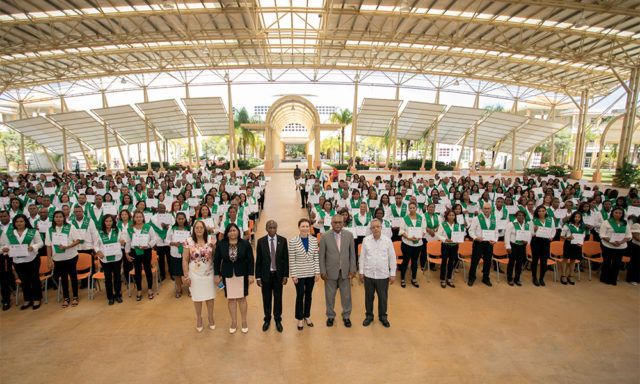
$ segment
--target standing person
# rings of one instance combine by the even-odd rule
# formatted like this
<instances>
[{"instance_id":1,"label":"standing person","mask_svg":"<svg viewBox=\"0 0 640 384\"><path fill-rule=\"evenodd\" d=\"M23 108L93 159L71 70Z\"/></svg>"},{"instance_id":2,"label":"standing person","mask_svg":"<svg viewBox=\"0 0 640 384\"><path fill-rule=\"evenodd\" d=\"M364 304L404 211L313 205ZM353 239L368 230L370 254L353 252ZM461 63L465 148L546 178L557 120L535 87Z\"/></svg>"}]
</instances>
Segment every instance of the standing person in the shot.
<instances>
[{"instance_id":1,"label":"standing person","mask_svg":"<svg viewBox=\"0 0 640 384\"><path fill-rule=\"evenodd\" d=\"M0 246L2 250L0 257L0 288L2 299L2 310L5 311L11 308L11 287L13 284L14 277L12 271L12 259L8 254L8 252L4 252L4 246ZM11 223L9 212L3 209L0 213L0 239L9 231L13 231L13 227Z\"/></svg>"},{"instance_id":2,"label":"standing person","mask_svg":"<svg viewBox=\"0 0 640 384\"><path fill-rule=\"evenodd\" d=\"M624 217L624 208L617 206L612 209L611 214L609 219L602 222L600 229L603 262L601 272L600 281L606 284L617 285L617 278L622 257L627 247L627 243L631 238L631 230Z\"/></svg>"},{"instance_id":3,"label":"standing person","mask_svg":"<svg viewBox=\"0 0 640 384\"><path fill-rule=\"evenodd\" d=\"M401 287L406 288L405 276L410 261L411 263L411 274L412 278L411 283L414 287L419 288L417 280L417 274L418 258L423 243L422 239L425 232L425 224L422 216L417 214L417 203L411 202L408 207L409 214L404 216L400 224L399 234L402 239L401 247L403 258L400 268L401 274Z\"/></svg>"},{"instance_id":4,"label":"standing person","mask_svg":"<svg viewBox=\"0 0 640 384\"><path fill-rule=\"evenodd\" d=\"M95 252L100 261L105 278L105 289L108 301L108 305L113 305L115 301L122 304L121 287L122 283L121 278L122 247L126 244L125 236L123 232L118 230L114 215L105 214L102 219L101 226L97 233L95 244Z\"/></svg>"},{"instance_id":5,"label":"standing person","mask_svg":"<svg viewBox=\"0 0 640 384\"><path fill-rule=\"evenodd\" d=\"M471 286L474 284L476 277L476 270L480 260L483 259L483 270L482 268L483 277L482 282L490 287L492 286L489 275L490 274L493 251L493 246L496 242L497 236L496 218L492 213L492 207L490 203L484 203L481 214L473 218L469 231L470 237L474 240L472 248L472 259L468 276L468 285Z\"/></svg>"},{"instance_id":6,"label":"standing person","mask_svg":"<svg viewBox=\"0 0 640 384\"><path fill-rule=\"evenodd\" d=\"M560 282L564 285L568 284L572 285L576 284L570 279L573 277L574 269L574 262L580 263L582 259L582 245L589 232L583 221L582 213L577 211L571 215L569 220L562 228L561 235L561 239L564 240L563 249L563 256Z\"/></svg>"},{"instance_id":7,"label":"standing person","mask_svg":"<svg viewBox=\"0 0 640 384\"><path fill-rule=\"evenodd\" d=\"M363 323L365 327L371 324L373 320L373 307L374 295L377 294L378 298L378 316L381 323L388 328L390 324L387 318L387 311L388 289L389 285L394 283L397 263L393 244L390 238L382 235L382 222L377 218L372 220L370 226L371 234L363 240L359 266L360 280L365 286L365 301L366 317Z\"/></svg>"},{"instance_id":8,"label":"standing person","mask_svg":"<svg viewBox=\"0 0 640 384\"><path fill-rule=\"evenodd\" d=\"M158 242L155 247L158 258L158 265L160 272L160 281L164 281L166 277L165 260L168 267L170 263L170 247L167 235L169 230L174 223L174 220L172 216L166 212L166 207L163 203L158 204L157 213L153 215L149 222L154 231L158 236Z\"/></svg>"},{"instance_id":9,"label":"standing person","mask_svg":"<svg viewBox=\"0 0 640 384\"><path fill-rule=\"evenodd\" d=\"M313 323L310 320L310 311L312 300L312 293L315 282L319 281L320 273L318 246L317 239L310 235L311 222L308 218L303 218L298 221L298 226L299 234L289 240L288 254L291 278L295 286L296 291L295 317L298 321L297 328L300 332L305 324L309 327L313 327Z\"/></svg>"},{"instance_id":10,"label":"standing person","mask_svg":"<svg viewBox=\"0 0 640 384\"><path fill-rule=\"evenodd\" d=\"M183 279L182 278L184 274L182 265L184 249L184 243L191 234L190 228L187 224L187 218L184 212L177 212L175 219L175 223L169 230L167 234L167 240L170 245L170 249L169 272L175 282L176 286L175 298L180 298L182 294Z\"/></svg>"},{"instance_id":11,"label":"standing person","mask_svg":"<svg viewBox=\"0 0 640 384\"><path fill-rule=\"evenodd\" d=\"M78 305L78 284L76 267L78 259L77 245L82 241L76 229L66 222L64 215L62 211L56 211L53 216L53 224L46 233L45 244L47 247L47 257L50 264L53 261L54 268L62 286L64 300L62 305L63 309L69 306L69 299L68 280L70 280L72 289L73 297L71 304L74 307Z\"/></svg>"},{"instance_id":12,"label":"standing person","mask_svg":"<svg viewBox=\"0 0 640 384\"><path fill-rule=\"evenodd\" d=\"M453 288L455 288L452 278L455 263L458 259L458 248L459 246L456 237L460 237L464 240L465 228L464 223L457 223L456 213L450 209L445 214L445 219L437 229L436 236L441 242L441 251L442 259L440 275L441 285L442 288L446 288L447 285Z\"/></svg>"},{"instance_id":13,"label":"standing person","mask_svg":"<svg viewBox=\"0 0 640 384\"><path fill-rule=\"evenodd\" d=\"M228 300L228 307L232 321L229 331L232 335L237 329L237 308L239 305L242 319L242 326L241 331L246 334L248 332L247 315L247 304L248 288L254 281L254 262L251 244L246 240L242 239L240 230L236 224L230 223L226 227L223 239L216 248L214 260L214 265L215 281L216 285L224 278L225 293Z\"/></svg>"},{"instance_id":14,"label":"standing person","mask_svg":"<svg viewBox=\"0 0 640 384\"><path fill-rule=\"evenodd\" d=\"M522 286L520 278L523 264L526 259L526 247L533 234L533 225L529 222L525 220L526 216L525 211L519 210L515 212L515 220L507 225L505 232L505 246L508 254L507 277L508 285L513 286L514 284L518 286ZM515 280L513 277L514 267L515 265Z\"/></svg>"},{"instance_id":15,"label":"standing person","mask_svg":"<svg viewBox=\"0 0 640 384\"><path fill-rule=\"evenodd\" d=\"M334 310L336 292L339 287L341 299L343 323L347 328L351 327L350 315L352 310L351 293L351 285L350 280L355 276L356 268L356 255L353 235L347 231L342 231L343 225L343 215L337 215L332 218L332 229L322 236L319 245L319 257L321 278L325 281L325 294L326 304L327 326L332 327L336 314Z\"/></svg>"},{"instance_id":16,"label":"standing person","mask_svg":"<svg viewBox=\"0 0 640 384\"><path fill-rule=\"evenodd\" d=\"M626 281L635 286L637 286L640 281L640 216L635 218L633 225L631 225L631 230L632 238L628 245L626 254L630 257L630 261L628 265Z\"/></svg>"},{"instance_id":17,"label":"standing person","mask_svg":"<svg viewBox=\"0 0 640 384\"><path fill-rule=\"evenodd\" d=\"M300 178L302 172L297 163L296 165L293 174L294 175L294 179L297 180Z\"/></svg>"},{"instance_id":18,"label":"standing person","mask_svg":"<svg viewBox=\"0 0 640 384\"><path fill-rule=\"evenodd\" d=\"M264 322L262 330L267 331L269 327L271 319L272 309L277 331L282 333L282 295L283 285L286 285L289 274L289 268L287 240L283 237L277 234L278 224L273 220L269 220L266 224L267 235L258 239L256 252L255 275L257 285L261 287L264 313Z\"/></svg>"},{"instance_id":19,"label":"standing person","mask_svg":"<svg viewBox=\"0 0 640 384\"><path fill-rule=\"evenodd\" d=\"M208 312L209 329L215 330L214 311L214 300L216 296L216 292L214 284L214 270L213 266L214 254L216 246L215 236L210 236L207 232L206 227L202 221L195 221L191 234L182 244L183 250L182 267L184 274L184 283L189 287L197 318L196 330L201 333L203 329L202 312L202 302L205 302ZM185 222L181 219L182 227Z\"/></svg>"},{"instance_id":20,"label":"standing person","mask_svg":"<svg viewBox=\"0 0 640 384\"><path fill-rule=\"evenodd\" d=\"M127 227L127 236L125 249L127 259L133 264L135 273L134 278L137 290L136 301L141 301L142 297L142 270L144 269L148 289L147 291L149 300L154 299L153 290L153 279L151 262L152 258L152 254L151 249L160 241L155 232L149 224L145 222L145 218L142 211L136 211L133 216L133 223Z\"/></svg>"},{"instance_id":21,"label":"standing person","mask_svg":"<svg viewBox=\"0 0 640 384\"><path fill-rule=\"evenodd\" d=\"M532 222L534 226L534 235L531 241L531 248L532 260L531 267L534 286L546 286L544 278L547 268L547 264L550 254L550 243L555 235L555 227L553 219L549 216L545 207L541 205L536 208L534 217ZM538 280L537 276L538 260L540 265L540 276Z\"/></svg>"},{"instance_id":22,"label":"standing person","mask_svg":"<svg viewBox=\"0 0 640 384\"><path fill-rule=\"evenodd\" d=\"M2 235L0 242L2 246L3 253L8 255L12 260L13 265L20 280L23 288L23 299L24 303L20 308L22 311L32 306L34 311L41 306L42 292L39 276L39 271L41 259L38 255L38 251L43 245L42 239L36 230L32 228L27 217L21 213L14 215L12 222L13 227L9 227ZM20 245L23 247L10 247L13 245Z\"/></svg>"}]
</instances>

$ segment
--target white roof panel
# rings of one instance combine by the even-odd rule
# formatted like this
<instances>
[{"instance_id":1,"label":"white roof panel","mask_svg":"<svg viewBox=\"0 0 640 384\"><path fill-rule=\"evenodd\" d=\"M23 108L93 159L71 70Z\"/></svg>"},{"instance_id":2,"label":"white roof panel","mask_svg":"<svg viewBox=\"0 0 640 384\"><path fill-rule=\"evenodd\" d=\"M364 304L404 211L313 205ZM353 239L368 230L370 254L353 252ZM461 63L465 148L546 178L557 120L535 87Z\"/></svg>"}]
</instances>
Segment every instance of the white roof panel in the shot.
<instances>
[{"instance_id":1,"label":"white roof panel","mask_svg":"<svg viewBox=\"0 0 640 384\"><path fill-rule=\"evenodd\" d=\"M364 136L384 136L401 104L403 100L368 98L364 98L357 115L356 128L357 135Z\"/></svg>"},{"instance_id":2,"label":"white roof panel","mask_svg":"<svg viewBox=\"0 0 640 384\"><path fill-rule=\"evenodd\" d=\"M444 105L413 101L409 101L403 110L398 120L398 139L411 140L420 140L433 123L444 110L446 106Z\"/></svg>"},{"instance_id":3,"label":"white roof panel","mask_svg":"<svg viewBox=\"0 0 640 384\"><path fill-rule=\"evenodd\" d=\"M516 129L522 126L529 118L526 116L513 114L499 111L495 111L480 123L477 128L476 146L480 149L487 150L493 148L497 143L501 139Z\"/></svg>"},{"instance_id":4,"label":"white roof panel","mask_svg":"<svg viewBox=\"0 0 640 384\"><path fill-rule=\"evenodd\" d=\"M180 108L175 99L169 99L143 103L136 103L136 105L145 115L163 137L167 139L177 139L187 137L188 133L185 113Z\"/></svg>"},{"instance_id":5,"label":"white roof panel","mask_svg":"<svg viewBox=\"0 0 640 384\"><path fill-rule=\"evenodd\" d=\"M63 139L63 133L61 129L56 126L53 122L42 116L31 118L4 122L13 129L23 134L31 140L49 149L55 153L60 154L64 153ZM81 152L82 150L79 143L76 138L71 132L67 132L67 152L72 153Z\"/></svg>"},{"instance_id":6,"label":"white roof panel","mask_svg":"<svg viewBox=\"0 0 640 384\"><path fill-rule=\"evenodd\" d=\"M456 144L463 135L479 120L489 111L485 109L472 108L457 106L451 106L446 113L438 123L438 133L437 142L447 144Z\"/></svg>"},{"instance_id":7,"label":"white roof panel","mask_svg":"<svg viewBox=\"0 0 640 384\"><path fill-rule=\"evenodd\" d=\"M124 105L112 107L92 110L95 114L108 123L109 127L125 139L128 144L134 144L146 142L146 138L145 125L144 121L132 107L131 105ZM152 138L152 133L150 130L150 141Z\"/></svg>"},{"instance_id":8,"label":"white roof panel","mask_svg":"<svg viewBox=\"0 0 640 384\"><path fill-rule=\"evenodd\" d=\"M49 115L48 117L71 132L94 149L101 149L105 147L104 136L104 129L103 125L86 111L75 111L67 113Z\"/></svg>"},{"instance_id":9,"label":"white roof panel","mask_svg":"<svg viewBox=\"0 0 640 384\"><path fill-rule=\"evenodd\" d=\"M531 118L529 122L519 129L516 134L516 141L515 154L517 156L529 151L551 135L556 133L565 127L565 125L559 122L557 122L535 118ZM512 138L513 133L509 133L505 138L501 147L501 151L509 153L511 152Z\"/></svg>"},{"instance_id":10,"label":"white roof panel","mask_svg":"<svg viewBox=\"0 0 640 384\"><path fill-rule=\"evenodd\" d=\"M195 122L201 134L205 136L222 135L229 135L229 119L227 111L221 97L204 97L202 98L185 98L181 99L189 113Z\"/></svg>"}]
</instances>

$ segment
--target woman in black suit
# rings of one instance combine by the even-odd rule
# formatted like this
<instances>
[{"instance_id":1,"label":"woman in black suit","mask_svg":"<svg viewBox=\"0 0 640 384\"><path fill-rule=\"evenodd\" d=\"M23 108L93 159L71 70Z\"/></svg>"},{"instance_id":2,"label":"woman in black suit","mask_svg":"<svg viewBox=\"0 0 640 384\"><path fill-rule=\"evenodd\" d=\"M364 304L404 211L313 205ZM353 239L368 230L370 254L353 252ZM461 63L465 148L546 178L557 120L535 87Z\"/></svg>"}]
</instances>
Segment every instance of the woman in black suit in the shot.
<instances>
[{"instance_id":1,"label":"woman in black suit","mask_svg":"<svg viewBox=\"0 0 640 384\"><path fill-rule=\"evenodd\" d=\"M237 307L239 303L242 320L242 333L248 333L247 316L247 304L246 297L248 294L248 286L254 282L254 262L251 244L247 241L241 238L239 229L236 224L230 223L227 227L224 234L224 239L219 242L216 248L214 258L214 264L215 284L218 285L223 278L224 284L225 294L228 300L228 307L232 321L229 331L232 335L237 329Z\"/></svg>"}]
</instances>

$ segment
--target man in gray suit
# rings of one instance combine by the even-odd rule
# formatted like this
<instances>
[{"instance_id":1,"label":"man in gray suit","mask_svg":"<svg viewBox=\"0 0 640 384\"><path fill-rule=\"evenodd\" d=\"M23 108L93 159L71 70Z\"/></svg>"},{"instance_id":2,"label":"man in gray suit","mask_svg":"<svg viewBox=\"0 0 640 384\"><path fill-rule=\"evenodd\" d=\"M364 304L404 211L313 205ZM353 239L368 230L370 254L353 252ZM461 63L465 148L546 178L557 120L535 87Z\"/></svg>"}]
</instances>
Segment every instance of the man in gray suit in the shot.
<instances>
[{"instance_id":1,"label":"man in gray suit","mask_svg":"<svg viewBox=\"0 0 640 384\"><path fill-rule=\"evenodd\" d=\"M346 327L351 327L350 315L352 307L350 287L350 283L356 272L356 256L353 236L350 232L342 230L344 224L342 215L334 215L331 222L332 229L322 235L319 245L319 256L321 277L325 282L325 287L327 326L332 327L336 314L334 310L336 292L339 287L340 290L343 321Z\"/></svg>"}]
</instances>

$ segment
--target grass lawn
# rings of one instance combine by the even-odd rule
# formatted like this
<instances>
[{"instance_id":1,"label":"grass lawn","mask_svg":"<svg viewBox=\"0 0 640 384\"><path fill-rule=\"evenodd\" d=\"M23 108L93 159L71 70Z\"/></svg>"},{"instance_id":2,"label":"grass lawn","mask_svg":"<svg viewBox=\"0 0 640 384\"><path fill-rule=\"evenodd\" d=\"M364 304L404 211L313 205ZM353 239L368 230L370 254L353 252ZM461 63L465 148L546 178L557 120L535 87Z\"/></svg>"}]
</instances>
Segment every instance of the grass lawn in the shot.
<instances>
[{"instance_id":1,"label":"grass lawn","mask_svg":"<svg viewBox=\"0 0 640 384\"><path fill-rule=\"evenodd\" d=\"M602 175L602 179L601 182L610 184L615 173L615 171L613 170L601 170ZM582 179L585 180L591 181L592 177L592 176L595 171L594 169L584 169Z\"/></svg>"}]
</instances>

